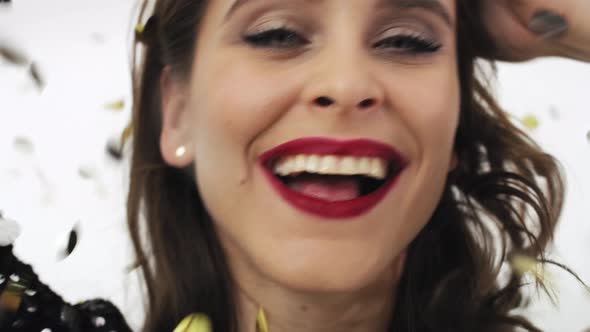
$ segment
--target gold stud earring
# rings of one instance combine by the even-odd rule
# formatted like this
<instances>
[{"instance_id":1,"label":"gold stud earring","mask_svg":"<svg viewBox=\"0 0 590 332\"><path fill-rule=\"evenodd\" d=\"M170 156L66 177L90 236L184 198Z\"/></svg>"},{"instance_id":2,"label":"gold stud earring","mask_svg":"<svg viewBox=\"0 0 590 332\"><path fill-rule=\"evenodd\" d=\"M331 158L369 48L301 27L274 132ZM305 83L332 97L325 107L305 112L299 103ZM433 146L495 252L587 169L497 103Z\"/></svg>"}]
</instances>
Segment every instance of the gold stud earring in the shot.
<instances>
[{"instance_id":1,"label":"gold stud earring","mask_svg":"<svg viewBox=\"0 0 590 332\"><path fill-rule=\"evenodd\" d=\"M187 151L186 147L185 146L181 146L176 149L175 154L177 158L181 158L184 157Z\"/></svg>"}]
</instances>

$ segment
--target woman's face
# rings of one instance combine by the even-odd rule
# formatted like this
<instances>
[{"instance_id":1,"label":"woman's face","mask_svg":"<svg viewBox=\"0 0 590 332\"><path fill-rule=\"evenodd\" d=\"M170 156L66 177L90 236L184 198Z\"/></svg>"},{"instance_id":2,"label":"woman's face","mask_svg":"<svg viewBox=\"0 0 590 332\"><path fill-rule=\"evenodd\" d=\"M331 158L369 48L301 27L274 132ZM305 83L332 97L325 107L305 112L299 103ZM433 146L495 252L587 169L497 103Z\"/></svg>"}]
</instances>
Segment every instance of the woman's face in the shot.
<instances>
[{"instance_id":1,"label":"woman's face","mask_svg":"<svg viewBox=\"0 0 590 332\"><path fill-rule=\"evenodd\" d=\"M301 291L349 291L392 277L392 270L404 250L428 221L440 198L452 160L452 148L459 115L459 89L455 32L455 0L213 0L208 8L199 32L193 68L187 83L177 90L164 83L164 127L161 141L164 157L170 164L181 167L194 161L197 186L203 201L217 228L234 273L258 277ZM186 157L176 158L173 151L183 143L189 148Z\"/></svg>"}]
</instances>

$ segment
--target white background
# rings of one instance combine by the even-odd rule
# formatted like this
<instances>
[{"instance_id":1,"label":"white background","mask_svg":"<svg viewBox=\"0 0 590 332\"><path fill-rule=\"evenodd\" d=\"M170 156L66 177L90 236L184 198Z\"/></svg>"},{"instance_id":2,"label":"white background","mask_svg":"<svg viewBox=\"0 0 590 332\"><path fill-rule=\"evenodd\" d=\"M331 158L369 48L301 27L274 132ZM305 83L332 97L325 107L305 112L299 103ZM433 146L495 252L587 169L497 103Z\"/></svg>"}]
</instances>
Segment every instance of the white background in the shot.
<instances>
[{"instance_id":1,"label":"white background","mask_svg":"<svg viewBox=\"0 0 590 332\"><path fill-rule=\"evenodd\" d=\"M37 63L47 84L42 91L37 90L27 74L27 68L13 66L0 58L0 210L21 224L23 232L17 241L15 251L24 260L32 264L43 280L70 302L104 296L117 304L133 326L138 327L143 312L135 274L126 274L125 269L130 262L130 246L125 224L126 165L115 161L104 154L106 141L121 132L130 116L129 43L134 1L130 0L14 0L11 6L0 5L0 42L15 46ZM567 201L557 236L554 257L571 267L586 281L590 281L590 192L590 137L590 65L559 59L551 59L524 64L500 64L497 92L503 106L518 119L531 114L539 120L540 126L530 132L544 148L558 157L566 169L568 181ZM578 332L590 327L590 296L567 274L553 270L561 296L558 309L551 306L545 298L538 299L527 315L547 331ZM68 233L75 225L79 231L79 244L73 254L64 259L62 255ZM34 143L34 152L28 153L14 144L15 137L26 137ZM121 99L126 101L123 111L108 110L103 105ZM84 179L78 174L81 167L94 173L92 179Z\"/></svg>"}]
</instances>

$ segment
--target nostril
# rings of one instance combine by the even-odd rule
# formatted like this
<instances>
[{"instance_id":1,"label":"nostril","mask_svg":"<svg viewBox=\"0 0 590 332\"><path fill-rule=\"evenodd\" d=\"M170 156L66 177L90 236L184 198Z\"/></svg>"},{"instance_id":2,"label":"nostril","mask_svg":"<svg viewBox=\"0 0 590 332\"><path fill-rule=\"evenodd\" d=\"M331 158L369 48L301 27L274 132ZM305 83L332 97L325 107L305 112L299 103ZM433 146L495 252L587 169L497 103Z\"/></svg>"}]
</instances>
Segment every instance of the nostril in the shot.
<instances>
[{"instance_id":1,"label":"nostril","mask_svg":"<svg viewBox=\"0 0 590 332\"><path fill-rule=\"evenodd\" d=\"M375 105L376 103L377 102L373 99L366 99L362 101L357 105L361 108L369 108Z\"/></svg>"},{"instance_id":2,"label":"nostril","mask_svg":"<svg viewBox=\"0 0 590 332\"><path fill-rule=\"evenodd\" d=\"M330 106L334 103L333 100L327 97L322 97L324 96L316 98L315 103L320 106L325 107Z\"/></svg>"}]
</instances>

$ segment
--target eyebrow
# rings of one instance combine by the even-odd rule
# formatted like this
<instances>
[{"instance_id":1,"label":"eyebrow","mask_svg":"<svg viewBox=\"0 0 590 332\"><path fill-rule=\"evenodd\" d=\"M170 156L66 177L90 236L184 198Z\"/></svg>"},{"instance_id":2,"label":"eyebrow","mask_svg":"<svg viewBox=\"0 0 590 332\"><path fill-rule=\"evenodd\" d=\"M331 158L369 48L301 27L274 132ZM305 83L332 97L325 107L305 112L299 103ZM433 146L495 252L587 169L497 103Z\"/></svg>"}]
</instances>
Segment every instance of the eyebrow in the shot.
<instances>
[{"instance_id":1,"label":"eyebrow","mask_svg":"<svg viewBox=\"0 0 590 332\"><path fill-rule=\"evenodd\" d=\"M449 12L445 6L438 0L380 0L379 7L387 5L401 10L405 10L417 8L427 10L440 17L445 21L445 23L451 27L453 26L453 21ZM233 13L240 7L249 2L256 1L254 0L235 0L229 9L225 16L225 20L228 20ZM287 1L294 1L292 0L284 0Z\"/></svg>"}]
</instances>

